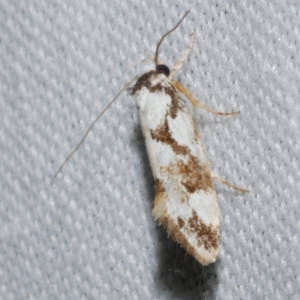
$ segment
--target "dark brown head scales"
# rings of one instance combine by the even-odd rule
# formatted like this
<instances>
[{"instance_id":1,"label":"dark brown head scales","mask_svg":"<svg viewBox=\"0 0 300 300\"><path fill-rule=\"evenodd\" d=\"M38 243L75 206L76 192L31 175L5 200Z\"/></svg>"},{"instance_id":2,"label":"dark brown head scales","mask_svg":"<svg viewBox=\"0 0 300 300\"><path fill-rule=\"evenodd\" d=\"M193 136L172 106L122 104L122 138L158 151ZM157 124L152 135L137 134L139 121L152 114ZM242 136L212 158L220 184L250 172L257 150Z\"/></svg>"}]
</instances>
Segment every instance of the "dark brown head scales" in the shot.
<instances>
[{"instance_id":1,"label":"dark brown head scales","mask_svg":"<svg viewBox=\"0 0 300 300\"><path fill-rule=\"evenodd\" d=\"M156 73L159 74L163 74L168 77L170 73L170 70L167 66L163 64L160 64L156 66Z\"/></svg>"}]
</instances>

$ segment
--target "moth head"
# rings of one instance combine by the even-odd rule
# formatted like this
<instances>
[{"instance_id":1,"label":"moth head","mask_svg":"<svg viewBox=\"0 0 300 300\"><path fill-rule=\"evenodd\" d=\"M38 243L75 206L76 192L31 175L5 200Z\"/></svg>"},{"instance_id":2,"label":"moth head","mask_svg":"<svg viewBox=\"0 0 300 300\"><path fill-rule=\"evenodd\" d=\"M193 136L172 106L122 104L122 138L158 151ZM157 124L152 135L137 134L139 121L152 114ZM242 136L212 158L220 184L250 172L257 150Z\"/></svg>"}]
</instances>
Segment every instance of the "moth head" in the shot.
<instances>
[{"instance_id":1,"label":"moth head","mask_svg":"<svg viewBox=\"0 0 300 300\"><path fill-rule=\"evenodd\" d=\"M168 68L169 67L163 64L160 64L156 66L156 73L159 74L163 74L168 77L170 73L170 69Z\"/></svg>"}]
</instances>

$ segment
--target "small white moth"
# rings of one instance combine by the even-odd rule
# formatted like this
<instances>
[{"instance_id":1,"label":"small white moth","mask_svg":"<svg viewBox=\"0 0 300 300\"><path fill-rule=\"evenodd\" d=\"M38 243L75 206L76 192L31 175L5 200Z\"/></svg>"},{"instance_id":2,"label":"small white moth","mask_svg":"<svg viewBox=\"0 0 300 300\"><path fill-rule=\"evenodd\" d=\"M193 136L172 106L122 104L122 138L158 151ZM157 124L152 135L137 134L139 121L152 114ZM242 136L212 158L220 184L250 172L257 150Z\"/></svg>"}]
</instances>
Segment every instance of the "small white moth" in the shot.
<instances>
[{"instance_id":1,"label":"small white moth","mask_svg":"<svg viewBox=\"0 0 300 300\"><path fill-rule=\"evenodd\" d=\"M189 46L180 60L171 71L166 65L158 63L158 53L160 45L166 36L176 29L189 12L188 10L174 28L164 34L157 46L154 58L156 69L146 73L139 77L134 85L128 90L135 98L139 110L140 120L148 154L155 182L156 193L154 202L153 215L161 224L165 225L170 236L184 247L186 251L196 258L201 264L206 265L214 262L219 252L219 213L216 194L213 182L213 177L242 192L248 191L234 186L218 176L212 173L196 125L179 93L183 93L191 102L194 107L199 107L218 115L232 115L240 112L224 113L215 111L199 101L182 85L172 78L182 66L192 47L194 39L193 34ZM128 82L122 89L98 116L89 128L80 142L56 172L55 177L82 143L94 125L108 108L117 98L137 77Z\"/></svg>"},{"instance_id":2,"label":"small white moth","mask_svg":"<svg viewBox=\"0 0 300 300\"><path fill-rule=\"evenodd\" d=\"M190 46L171 72L166 65L158 63L158 49L163 39L179 25L188 12L187 12L175 27L164 35L158 44L154 58L156 69L142 75L130 90L131 94L134 95L139 110L140 120L148 154L155 182L156 193L154 202L153 215L161 224L165 225L170 236L182 246L203 265L214 263L219 252L219 214L216 194L213 182L214 175L210 169L210 164L206 157L204 149L196 125L179 93L183 93L191 101L194 106L199 106L217 114L228 115L236 113L219 113L212 110L197 101L180 83L173 80L173 76L181 68L182 64L192 47L194 37L192 36ZM218 178L223 182L228 184L225 180Z\"/></svg>"}]
</instances>

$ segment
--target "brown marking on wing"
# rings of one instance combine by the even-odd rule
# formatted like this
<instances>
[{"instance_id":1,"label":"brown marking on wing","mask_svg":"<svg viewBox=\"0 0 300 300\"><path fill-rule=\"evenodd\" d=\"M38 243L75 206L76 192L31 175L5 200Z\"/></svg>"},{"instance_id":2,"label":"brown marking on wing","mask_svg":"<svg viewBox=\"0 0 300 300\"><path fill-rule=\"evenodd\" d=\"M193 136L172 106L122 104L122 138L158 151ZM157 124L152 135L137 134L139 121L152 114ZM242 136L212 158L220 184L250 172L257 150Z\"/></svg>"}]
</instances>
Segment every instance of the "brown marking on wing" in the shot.
<instances>
[{"instance_id":1,"label":"brown marking on wing","mask_svg":"<svg viewBox=\"0 0 300 300\"><path fill-rule=\"evenodd\" d=\"M218 228L213 228L213 226L211 225L205 225L198 216L194 209L191 215L193 216L189 218L187 226L185 228L188 232L195 233L197 238L198 246L202 246L209 251L210 249L214 248L214 249L218 248L219 240L219 232Z\"/></svg>"},{"instance_id":2,"label":"brown marking on wing","mask_svg":"<svg viewBox=\"0 0 300 300\"><path fill-rule=\"evenodd\" d=\"M218 243L216 244L217 246L212 253L211 257L206 258L199 254L199 250L192 246L185 236L187 235L183 233L183 227L180 226L184 224L184 220L178 218L178 224L172 220L172 218L167 215L164 215L164 216L160 218L160 223L166 226L168 230L169 235L171 236L173 240L181 244L189 254L190 254L196 259L203 265L207 265L211 263L215 262L217 254L218 254Z\"/></svg>"},{"instance_id":3,"label":"brown marking on wing","mask_svg":"<svg viewBox=\"0 0 300 300\"><path fill-rule=\"evenodd\" d=\"M193 156L194 155L189 154L187 162L185 162L181 159L176 161L178 171L182 178L181 183L186 189L190 193L194 193L199 190L207 191L213 188L213 183L210 170L208 165L200 162L197 157Z\"/></svg>"},{"instance_id":4,"label":"brown marking on wing","mask_svg":"<svg viewBox=\"0 0 300 300\"><path fill-rule=\"evenodd\" d=\"M166 213L166 209L165 202L167 199L166 195L166 191L163 183L161 179L156 178L155 181L155 191L156 189L154 204L153 213L156 219L160 217Z\"/></svg>"},{"instance_id":5,"label":"brown marking on wing","mask_svg":"<svg viewBox=\"0 0 300 300\"><path fill-rule=\"evenodd\" d=\"M179 155L177 160L173 163L167 167L162 167L161 171L166 172L170 175L176 176L180 175L180 178L182 178L181 183L185 188L188 193L194 193L199 190L209 191L209 190L213 189L213 183L209 165L208 163L201 163L197 157L191 154L190 149L186 146L180 145L173 137L169 125L167 115L164 122L164 123L158 127L154 130L150 130L151 137L155 140L166 144L171 147L175 154L185 156L185 159L180 159ZM181 197L183 201L187 200L187 196L186 194ZM198 139L197 133L195 130L195 139ZM179 180L176 177L175 180Z\"/></svg>"},{"instance_id":6,"label":"brown marking on wing","mask_svg":"<svg viewBox=\"0 0 300 300\"><path fill-rule=\"evenodd\" d=\"M158 75L161 76L161 73L157 73L156 71L151 71L144 74L140 77L138 79L134 86L128 89L130 95L133 95L144 87L145 87L152 93L159 93L163 92L169 95L171 99L171 103L170 107L169 114L172 118L176 118L178 111L179 110L183 108L182 100L181 100L180 96L175 87L174 88L171 82L169 82L168 86L166 86L160 82L156 82L158 83L156 85L152 85L151 81L155 78L153 77Z\"/></svg>"},{"instance_id":7,"label":"brown marking on wing","mask_svg":"<svg viewBox=\"0 0 300 300\"><path fill-rule=\"evenodd\" d=\"M164 124L160 125L157 129L153 130L150 129L150 132L152 139L170 145L173 150L176 154L180 154L184 155L189 153L190 151L188 147L179 145L178 143L173 137L170 131L169 124L166 116Z\"/></svg>"},{"instance_id":8,"label":"brown marking on wing","mask_svg":"<svg viewBox=\"0 0 300 300\"><path fill-rule=\"evenodd\" d=\"M153 71L153 70L146 73L139 77L136 83L131 87L128 90L130 94L130 95L134 95L136 92L140 90L144 87L148 88L149 90L153 88L150 82L150 77L154 74L156 74L156 71Z\"/></svg>"},{"instance_id":9,"label":"brown marking on wing","mask_svg":"<svg viewBox=\"0 0 300 300\"><path fill-rule=\"evenodd\" d=\"M178 217L178 224L179 228L185 227L184 226L185 224L184 220L180 217Z\"/></svg>"},{"instance_id":10,"label":"brown marking on wing","mask_svg":"<svg viewBox=\"0 0 300 300\"><path fill-rule=\"evenodd\" d=\"M165 188L162 181L160 179L156 178L155 183L156 194L160 194L165 193Z\"/></svg>"},{"instance_id":11,"label":"brown marking on wing","mask_svg":"<svg viewBox=\"0 0 300 300\"><path fill-rule=\"evenodd\" d=\"M177 115L178 111L182 109L183 107L182 101L179 94L176 89L172 86L171 87L165 88L165 93L166 93L170 96L171 100L171 104L169 113L171 117L173 119L177 117Z\"/></svg>"},{"instance_id":12,"label":"brown marking on wing","mask_svg":"<svg viewBox=\"0 0 300 300\"><path fill-rule=\"evenodd\" d=\"M194 156L190 153L188 153L185 160L179 158L173 163L160 169L162 173L167 173L168 178L173 178L174 182L181 183L178 186L177 192L181 194L180 198L183 203L189 200L190 194L194 193L200 190L207 192L213 191L213 182L209 166L209 164L205 163L201 163L198 158ZM182 185L185 188L181 188Z\"/></svg>"}]
</instances>

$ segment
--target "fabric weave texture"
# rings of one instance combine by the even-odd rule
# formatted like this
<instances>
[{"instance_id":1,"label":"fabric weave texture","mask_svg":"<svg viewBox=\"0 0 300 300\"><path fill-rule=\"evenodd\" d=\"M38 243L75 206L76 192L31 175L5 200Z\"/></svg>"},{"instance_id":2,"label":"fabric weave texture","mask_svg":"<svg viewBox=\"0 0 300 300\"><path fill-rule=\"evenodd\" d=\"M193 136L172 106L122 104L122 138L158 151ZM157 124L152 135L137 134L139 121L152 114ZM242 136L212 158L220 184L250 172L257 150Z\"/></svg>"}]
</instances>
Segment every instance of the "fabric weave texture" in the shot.
<instances>
[{"instance_id":1,"label":"fabric weave texture","mask_svg":"<svg viewBox=\"0 0 300 300\"><path fill-rule=\"evenodd\" d=\"M300 205L300 165L299 161L300 85L299 53L300 49L299 1L278 2L237 0L229 1L156 1L100 1L92 0L74 1L2 0L0 4L0 152L0 299L247 299L298 299L300 295L299 257ZM135 64L153 53L160 37L173 26L188 9L192 10L178 29L165 39L161 47L160 60L172 68L185 50L191 33L196 32L196 40L191 53L177 77L199 100L220 111L241 111L237 117L218 117L203 111L198 112L198 125L213 171L230 182L250 190L249 194L242 194L216 182L221 221L221 253L215 264L204 268L168 237L166 232L151 216L154 193L154 184L134 101L125 91L97 123L83 144L55 179L56 170L77 144L97 115L133 76L154 68L151 60Z\"/></svg>"}]
</instances>

